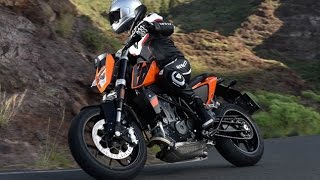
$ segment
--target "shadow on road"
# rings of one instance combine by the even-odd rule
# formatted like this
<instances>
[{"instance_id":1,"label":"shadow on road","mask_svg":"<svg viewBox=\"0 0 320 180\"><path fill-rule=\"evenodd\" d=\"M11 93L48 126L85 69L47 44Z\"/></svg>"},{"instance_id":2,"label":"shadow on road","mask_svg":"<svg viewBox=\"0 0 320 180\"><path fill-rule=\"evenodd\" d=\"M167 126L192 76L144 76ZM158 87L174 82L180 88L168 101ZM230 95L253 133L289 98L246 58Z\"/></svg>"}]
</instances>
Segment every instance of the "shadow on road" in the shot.
<instances>
[{"instance_id":1,"label":"shadow on road","mask_svg":"<svg viewBox=\"0 0 320 180\"><path fill-rule=\"evenodd\" d=\"M187 164L176 166L174 164L162 165L157 166L145 167L141 175L152 176L160 176L173 174L177 174L189 172L189 173L195 171L193 172L198 172L212 170L217 169L215 170L228 169L232 169L236 168L235 166L224 164L219 165L215 164L197 164L193 166L192 167L192 162L191 164Z\"/></svg>"}]
</instances>

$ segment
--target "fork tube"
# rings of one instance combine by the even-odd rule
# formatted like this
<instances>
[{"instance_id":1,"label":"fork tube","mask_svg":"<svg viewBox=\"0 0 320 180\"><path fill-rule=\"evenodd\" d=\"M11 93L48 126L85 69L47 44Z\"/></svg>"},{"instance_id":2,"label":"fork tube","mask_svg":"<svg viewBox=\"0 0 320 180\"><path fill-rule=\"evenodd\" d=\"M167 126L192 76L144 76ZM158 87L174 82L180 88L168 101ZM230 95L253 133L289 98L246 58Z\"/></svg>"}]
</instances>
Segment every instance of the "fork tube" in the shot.
<instances>
[{"instance_id":1,"label":"fork tube","mask_svg":"<svg viewBox=\"0 0 320 180\"><path fill-rule=\"evenodd\" d=\"M117 94L117 113L115 130L115 134L116 136L120 136L121 134L120 130L121 122L121 115L124 102L125 94L126 81L125 79L127 67L128 58L127 56L123 56L120 61L121 61L118 78L116 82Z\"/></svg>"}]
</instances>

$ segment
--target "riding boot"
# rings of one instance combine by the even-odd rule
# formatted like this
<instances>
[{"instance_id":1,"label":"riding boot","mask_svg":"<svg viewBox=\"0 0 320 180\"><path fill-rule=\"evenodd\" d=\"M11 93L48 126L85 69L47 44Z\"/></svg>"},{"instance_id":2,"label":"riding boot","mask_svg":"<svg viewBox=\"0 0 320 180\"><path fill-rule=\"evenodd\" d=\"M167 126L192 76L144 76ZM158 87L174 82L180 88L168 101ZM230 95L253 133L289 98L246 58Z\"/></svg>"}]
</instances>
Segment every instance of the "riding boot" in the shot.
<instances>
[{"instance_id":1,"label":"riding boot","mask_svg":"<svg viewBox=\"0 0 320 180\"><path fill-rule=\"evenodd\" d=\"M190 107L195 111L202 121L202 129L205 130L211 126L213 125L214 121L214 117L211 117L207 111L206 110L204 106L204 104L200 97L196 96L193 99L193 101L189 103Z\"/></svg>"}]
</instances>

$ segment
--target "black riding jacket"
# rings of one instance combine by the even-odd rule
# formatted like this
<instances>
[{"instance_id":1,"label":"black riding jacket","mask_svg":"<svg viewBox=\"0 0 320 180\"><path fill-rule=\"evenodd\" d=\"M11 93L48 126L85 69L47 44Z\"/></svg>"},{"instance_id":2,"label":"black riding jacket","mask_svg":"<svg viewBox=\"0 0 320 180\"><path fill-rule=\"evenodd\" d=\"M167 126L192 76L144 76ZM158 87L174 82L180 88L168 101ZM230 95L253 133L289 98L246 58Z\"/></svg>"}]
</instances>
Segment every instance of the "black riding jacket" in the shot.
<instances>
[{"instance_id":1,"label":"black riding jacket","mask_svg":"<svg viewBox=\"0 0 320 180\"><path fill-rule=\"evenodd\" d=\"M146 16L143 20L154 24L154 30L148 33L137 43L130 47L129 51L131 55L138 57L136 58L141 58L146 61L156 60L159 67L161 68L170 62L171 62L177 58L184 58L184 57L180 50L176 47L174 43L169 36L174 33L174 27L172 23L167 23L163 22L163 18L157 14L153 13Z\"/></svg>"}]
</instances>

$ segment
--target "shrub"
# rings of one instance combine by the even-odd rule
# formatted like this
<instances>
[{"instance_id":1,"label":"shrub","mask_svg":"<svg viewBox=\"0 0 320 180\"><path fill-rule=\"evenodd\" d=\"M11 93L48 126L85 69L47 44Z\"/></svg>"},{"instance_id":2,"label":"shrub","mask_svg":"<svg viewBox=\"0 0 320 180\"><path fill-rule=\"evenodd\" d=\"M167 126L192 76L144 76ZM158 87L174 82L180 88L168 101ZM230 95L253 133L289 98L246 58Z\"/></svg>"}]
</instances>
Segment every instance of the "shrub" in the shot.
<instances>
[{"instance_id":1,"label":"shrub","mask_svg":"<svg viewBox=\"0 0 320 180\"><path fill-rule=\"evenodd\" d=\"M21 94L16 93L11 96L8 97L6 92L1 92L1 87L0 89L0 127L2 127L8 124L9 122L16 113L20 106L21 106L22 102L23 101L26 94L27 90L25 91Z\"/></svg>"},{"instance_id":2,"label":"shrub","mask_svg":"<svg viewBox=\"0 0 320 180\"><path fill-rule=\"evenodd\" d=\"M68 13L61 15L61 16L57 23L57 30L56 28L57 33L61 35L61 36L65 38L69 38L72 35L74 22L75 22L75 18L74 15Z\"/></svg>"},{"instance_id":3,"label":"shrub","mask_svg":"<svg viewBox=\"0 0 320 180\"><path fill-rule=\"evenodd\" d=\"M320 94L316 94L315 92L311 91L306 91L302 92L302 94L303 96L316 102L320 103Z\"/></svg>"},{"instance_id":4,"label":"shrub","mask_svg":"<svg viewBox=\"0 0 320 180\"><path fill-rule=\"evenodd\" d=\"M64 131L63 133L62 128L63 123L65 120L65 110L63 110L62 116L58 127L52 136L51 134L50 136L50 132L52 129L51 124L51 120L49 117L48 122L46 140L44 144L45 145L41 147L41 153L39 158L35 165L36 168L44 169L61 168L68 168L72 167L73 163L73 162L69 155L68 156L68 152L59 145L59 138L64 135Z\"/></svg>"},{"instance_id":5,"label":"shrub","mask_svg":"<svg viewBox=\"0 0 320 180\"><path fill-rule=\"evenodd\" d=\"M262 111L257 113L254 117L259 126L262 130L265 138L280 137L290 136L297 135L307 135L316 134L320 133L320 114L312 108L306 107L299 103L299 98L294 96L288 95L284 95L262 91L257 93L255 97L258 101L259 104L263 107Z\"/></svg>"},{"instance_id":6,"label":"shrub","mask_svg":"<svg viewBox=\"0 0 320 180\"><path fill-rule=\"evenodd\" d=\"M113 47L111 48L118 49L121 45L122 44L118 41L112 38L108 38L106 34L97 30L93 29L89 29L81 32L81 36L83 40L87 45L90 50L95 51L104 51L106 47L111 45Z\"/></svg>"}]
</instances>

